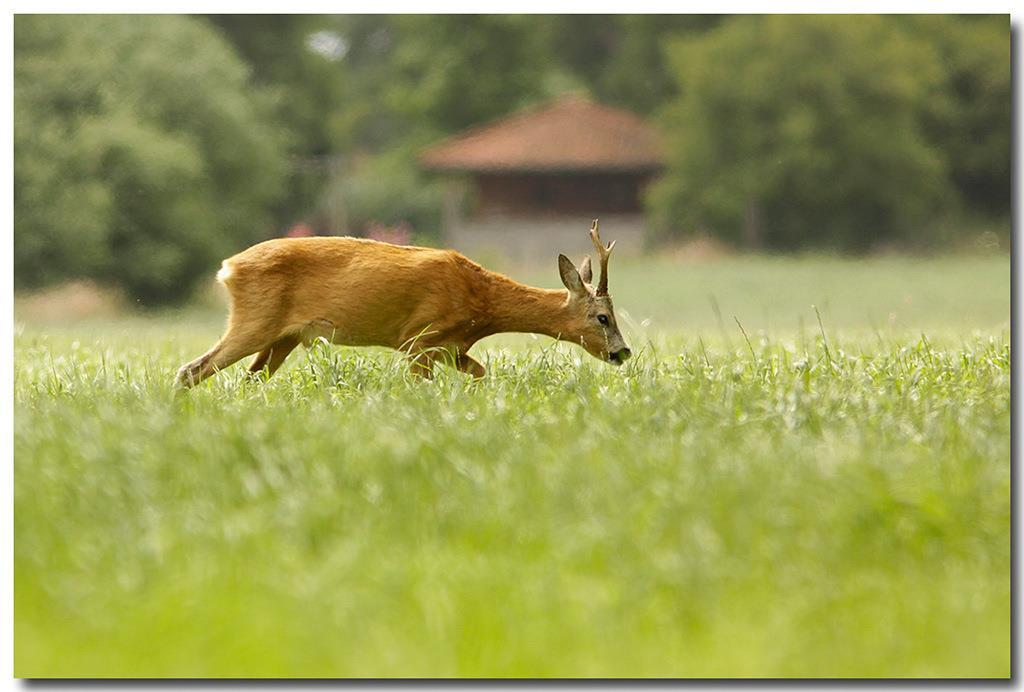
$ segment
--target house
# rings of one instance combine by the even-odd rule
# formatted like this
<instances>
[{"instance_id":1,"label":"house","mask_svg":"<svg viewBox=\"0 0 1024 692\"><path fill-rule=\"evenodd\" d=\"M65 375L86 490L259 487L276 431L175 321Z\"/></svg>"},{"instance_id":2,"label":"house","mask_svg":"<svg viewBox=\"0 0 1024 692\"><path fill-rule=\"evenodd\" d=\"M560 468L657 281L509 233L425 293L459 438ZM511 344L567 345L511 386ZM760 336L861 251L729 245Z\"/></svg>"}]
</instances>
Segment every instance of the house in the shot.
<instances>
[{"instance_id":1,"label":"house","mask_svg":"<svg viewBox=\"0 0 1024 692\"><path fill-rule=\"evenodd\" d=\"M573 95L543 107L511 115L503 120L464 132L427 149L419 159L426 170L445 175L448 180L443 227L445 244L472 256L500 255L528 261L551 258L561 251L574 256L588 249L586 233L593 218L600 218L604 235L617 241L617 253L640 252L644 234L642 196L644 188L663 167L663 156L656 130L634 114Z\"/></svg>"}]
</instances>

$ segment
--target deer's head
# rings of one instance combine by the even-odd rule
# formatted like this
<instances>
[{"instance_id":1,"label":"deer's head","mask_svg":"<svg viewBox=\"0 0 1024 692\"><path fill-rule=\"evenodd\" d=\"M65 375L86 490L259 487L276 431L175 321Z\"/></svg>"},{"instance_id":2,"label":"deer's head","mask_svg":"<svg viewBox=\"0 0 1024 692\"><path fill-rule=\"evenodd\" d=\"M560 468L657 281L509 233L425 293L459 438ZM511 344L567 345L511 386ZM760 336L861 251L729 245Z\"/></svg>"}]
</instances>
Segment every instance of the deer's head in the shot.
<instances>
[{"instance_id":1,"label":"deer's head","mask_svg":"<svg viewBox=\"0 0 1024 692\"><path fill-rule=\"evenodd\" d=\"M561 337L579 344L592 355L601 360L620 365L631 356L631 352L620 333L608 289L608 258L614 246L614 240L605 247L599 238L598 222L595 218L590 231L590 237L598 253L600 264L600 279L596 289L592 284L593 275L590 257L585 257L578 270L565 255L558 255L560 277L569 292L569 315L567 332Z\"/></svg>"}]
</instances>

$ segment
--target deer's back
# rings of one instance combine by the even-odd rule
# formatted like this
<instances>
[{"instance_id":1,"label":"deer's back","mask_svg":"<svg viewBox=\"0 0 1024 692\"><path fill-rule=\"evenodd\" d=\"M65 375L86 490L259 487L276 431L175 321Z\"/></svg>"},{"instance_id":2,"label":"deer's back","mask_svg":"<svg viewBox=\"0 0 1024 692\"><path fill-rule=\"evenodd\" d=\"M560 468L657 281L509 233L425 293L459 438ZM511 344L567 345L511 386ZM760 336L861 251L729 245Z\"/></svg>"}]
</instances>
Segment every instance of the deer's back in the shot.
<instances>
[{"instance_id":1,"label":"deer's back","mask_svg":"<svg viewBox=\"0 0 1024 692\"><path fill-rule=\"evenodd\" d=\"M263 320L273 332L290 333L306 330L310 324L323 324L337 342L358 345L400 346L413 334L459 311L460 304L472 299L465 266L476 266L454 251L427 248L395 246L370 240L340 237L280 238L260 243L226 260L219 276L232 296L232 320Z\"/></svg>"}]
</instances>

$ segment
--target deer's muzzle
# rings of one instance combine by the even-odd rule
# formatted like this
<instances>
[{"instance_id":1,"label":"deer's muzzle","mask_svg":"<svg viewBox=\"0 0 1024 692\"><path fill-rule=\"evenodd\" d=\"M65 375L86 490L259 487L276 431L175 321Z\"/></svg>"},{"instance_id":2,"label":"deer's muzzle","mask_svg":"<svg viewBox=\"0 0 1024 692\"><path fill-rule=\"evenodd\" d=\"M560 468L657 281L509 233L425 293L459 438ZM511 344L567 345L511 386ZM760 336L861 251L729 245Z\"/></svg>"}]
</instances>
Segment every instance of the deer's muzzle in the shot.
<instances>
[{"instance_id":1,"label":"deer's muzzle","mask_svg":"<svg viewBox=\"0 0 1024 692\"><path fill-rule=\"evenodd\" d=\"M622 364L631 357L631 350L627 347L623 347L617 351L609 352L608 357L609 362L618 365Z\"/></svg>"}]
</instances>

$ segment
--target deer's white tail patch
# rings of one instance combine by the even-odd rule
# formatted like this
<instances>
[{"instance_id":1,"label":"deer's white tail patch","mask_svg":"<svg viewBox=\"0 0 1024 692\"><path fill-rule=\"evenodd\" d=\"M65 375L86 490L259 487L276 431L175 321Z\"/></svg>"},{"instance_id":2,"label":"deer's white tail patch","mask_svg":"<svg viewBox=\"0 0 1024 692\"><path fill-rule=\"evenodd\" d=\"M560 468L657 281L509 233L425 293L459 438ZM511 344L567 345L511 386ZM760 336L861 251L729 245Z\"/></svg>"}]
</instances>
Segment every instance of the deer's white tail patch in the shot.
<instances>
[{"instance_id":1,"label":"deer's white tail patch","mask_svg":"<svg viewBox=\"0 0 1024 692\"><path fill-rule=\"evenodd\" d=\"M216 275L217 282L224 283L233 275L233 269L225 260Z\"/></svg>"}]
</instances>

